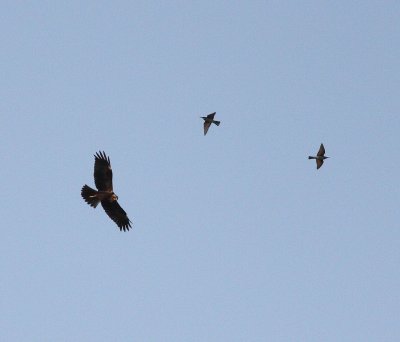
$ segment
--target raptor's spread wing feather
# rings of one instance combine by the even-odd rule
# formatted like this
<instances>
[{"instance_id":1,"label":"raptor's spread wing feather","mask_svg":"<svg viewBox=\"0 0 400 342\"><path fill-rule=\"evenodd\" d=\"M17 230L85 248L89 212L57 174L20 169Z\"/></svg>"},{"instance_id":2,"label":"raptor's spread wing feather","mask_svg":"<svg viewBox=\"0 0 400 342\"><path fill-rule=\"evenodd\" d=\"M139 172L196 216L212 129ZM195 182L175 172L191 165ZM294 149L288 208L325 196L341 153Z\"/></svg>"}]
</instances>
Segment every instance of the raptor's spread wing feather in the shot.
<instances>
[{"instance_id":1,"label":"raptor's spread wing feather","mask_svg":"<svg viewBox=\"0 0 400 342\"><path fill-rule=\"evenodd\" d=\"M126 213L118 203L117 201L109 201L105 200L100 203L109 217L117 224L121 231L122 230L129 230L130 227L131 229L131 222L128 217Z\"/></svg>"},{"instance_id":2,"label":"raptor's spread wing feather","mask_svg":"<svg viewBox=\"0 0 400 342\"><path fill-rule=\"evenodd\" d=\"M107 157L105 153L100 151L96 153L95 157L94 172L94 179L96 187L100 191L113 191L112 176L113 178L112 170L109 157Z\"/></svg>"}]
</instances>

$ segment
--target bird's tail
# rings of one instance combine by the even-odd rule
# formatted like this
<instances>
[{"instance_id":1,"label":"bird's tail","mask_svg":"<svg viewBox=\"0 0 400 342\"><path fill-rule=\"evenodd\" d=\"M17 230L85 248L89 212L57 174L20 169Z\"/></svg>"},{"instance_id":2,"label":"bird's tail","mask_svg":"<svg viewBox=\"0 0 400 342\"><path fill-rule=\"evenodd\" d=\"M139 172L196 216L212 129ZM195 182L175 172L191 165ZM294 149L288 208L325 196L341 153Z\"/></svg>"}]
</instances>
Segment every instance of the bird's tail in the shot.
<instances>
[{"instance_id":1,"label":"bird's tail","mask_svg":"<svg viewBox=\"0 0 400 342\"><path fill-rule=\"evenodd\" d=\"M308 159L317 159L315 157L309 156Z\"/></svg>"},{"instance_id":2,"label":"bird's tail","mask_svg":"<svg viewBox=\"0 0 400 342\"><path fill-rule=\"evenodd\" d=\"M87 203L94 208L96 208L100 201L97 197L97 195L96 197L97 191L93 189L86 185L85 184L82 188L81 193L82 198L84 199L86 203Z\"/></svg>"},{"instance_id":3,"label":"bird's tail","mask_svg":"<svg viewBox=\"0 0 400 342\"><path fill-rule=\"evenodd\" d=\"M213 120L215 121L212 122L218 126L220 125L220 121Z\"/></svg>"}]
</instances>

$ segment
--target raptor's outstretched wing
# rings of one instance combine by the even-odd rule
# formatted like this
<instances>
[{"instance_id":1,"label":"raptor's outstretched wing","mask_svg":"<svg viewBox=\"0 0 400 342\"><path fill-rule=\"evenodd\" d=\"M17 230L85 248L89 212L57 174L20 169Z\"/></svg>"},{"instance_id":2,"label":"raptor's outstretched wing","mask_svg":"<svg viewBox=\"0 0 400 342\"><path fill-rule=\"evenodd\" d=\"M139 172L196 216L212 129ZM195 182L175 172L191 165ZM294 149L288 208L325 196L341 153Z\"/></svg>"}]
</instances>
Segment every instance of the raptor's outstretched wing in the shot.
<instances>
[{"instance_id":1,"label":"raptor's outstretched wing","mask_svg":"<svg viewBox=\"0 0 400 342\"><path fill-rule=\"evenodd\" d=\"M125 231L130 229L131 227L131 222L128 217L126 213L118 203L117 201L112 201L102 200L101 204L108 216L117 224L120 229Z\"/></svg>"},{"instance_id":2,"label":"raptor's outstretched wing","mask_svg":"<svg viewBox=\"0 0 400 342\"><path fill-rule=\"evenodd\" d=\"M94 172L94 179L96 187L100 191L113 191L112 176L113 178L112 170L109 157L107 157L104 151L102 153L101 151L96 153L95 157Z\"/></svg>"}]
</instances>

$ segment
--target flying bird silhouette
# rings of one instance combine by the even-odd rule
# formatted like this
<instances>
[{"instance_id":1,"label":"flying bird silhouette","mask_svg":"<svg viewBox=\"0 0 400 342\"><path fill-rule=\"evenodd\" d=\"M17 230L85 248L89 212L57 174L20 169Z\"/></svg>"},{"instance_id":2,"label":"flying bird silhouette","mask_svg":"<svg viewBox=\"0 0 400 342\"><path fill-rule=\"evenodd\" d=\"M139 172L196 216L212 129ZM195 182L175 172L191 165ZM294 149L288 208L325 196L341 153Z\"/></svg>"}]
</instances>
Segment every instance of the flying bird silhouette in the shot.
<instances>
[{"instance_id":1,"label":"flying bird silhouette","mask_svg":"<svg viewBox=\"0 0 400 342\"><path fill-rule=\"evenodd\" d=\"M208 130L212 123L213 123L218 126L220 125L220 121L214 120L214 115L215 117L216 112L210 114L205 117L201 117L204 121L204 135L206 135L208 131Z\"/></svg>"},{"instance_id":2,"label":"flying bird silhouette","mask_svg":"<svg viewBox=\"0 0 400 342\"><path fill-rule=\"evenodd\" d=\"M94 170L94 179L96 187L98 191L95 190L86 185L82 186L81 195L85 201L87 203L95 209L100 202L107 215L117 224L121 231L128 231L131 226L131 222L126 213L117 202L118 196L113 191L112 177L113 177L110 159L104 152L99 152L94 155L95 159Z\"/></svg>"},{"instance_id":3,"label":"flying bird silhouette","mask_svg":"<svg viewBox=\"0 0 400 342\"><path fill-rule=\"evenodd\" d=\"M317 156L309 156L308 159L314 159L316 160L317 168L318 170L323 164L325 159L330 158L326 156L325 155L325 149L323 144L321 142L320 148L317 154Z\"/></svg>"}]
</instances>

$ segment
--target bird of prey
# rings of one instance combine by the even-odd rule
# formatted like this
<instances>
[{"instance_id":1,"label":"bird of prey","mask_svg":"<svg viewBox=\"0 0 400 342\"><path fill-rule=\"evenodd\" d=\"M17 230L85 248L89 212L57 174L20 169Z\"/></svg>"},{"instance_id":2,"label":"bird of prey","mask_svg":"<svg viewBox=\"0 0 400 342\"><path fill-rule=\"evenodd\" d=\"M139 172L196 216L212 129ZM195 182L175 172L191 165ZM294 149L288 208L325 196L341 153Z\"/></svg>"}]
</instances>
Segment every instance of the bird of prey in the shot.
<instances>
[{"instance_id":1,"label":"bird of prey","mask_svg":"<svg viewBox=\"0 0 400 342\"><path fill-rule=\"evenodd\" d=\"M317 154L317 156L309 156L308 159L314 159L316 160L317 168L318 170L323 164L325 159L330 158L326 156L325 155L325 149L323 144L321 142L320 148Z\"/></svg>"},{"instance_id":2,"label":"bird of prey","mask_svg":"<svg viewBox=\"0 0 400 342\"><path fill-rule=\"evenodd\" d=\"M215 117L216 112L210 114L205 117L201 117L204 121L204 135L206 135L208 131L208 130L212 123L216 124L218 126L220 125L220 121L214 120L214 115Z\"/></svg>"},{"instance_id":3,"label":"bird of prey","mask_svg":"<svg viewBox=\"0 0 400 342\"><path fill-rule=\"evenodd\" d=\"M118 196L113 191L112 177L113 175L109 157L107 157L105 153L100 151L94 155L95 159L94 168L94 179L96 187L98 191L95 190L86 185L82 186L81 195L85 201L87 203L94 208L100 203L107 214L117 225L120 229L125 231L131 229L131 222L126 213L117 202Z\"/></svg>"}]
</instances>

